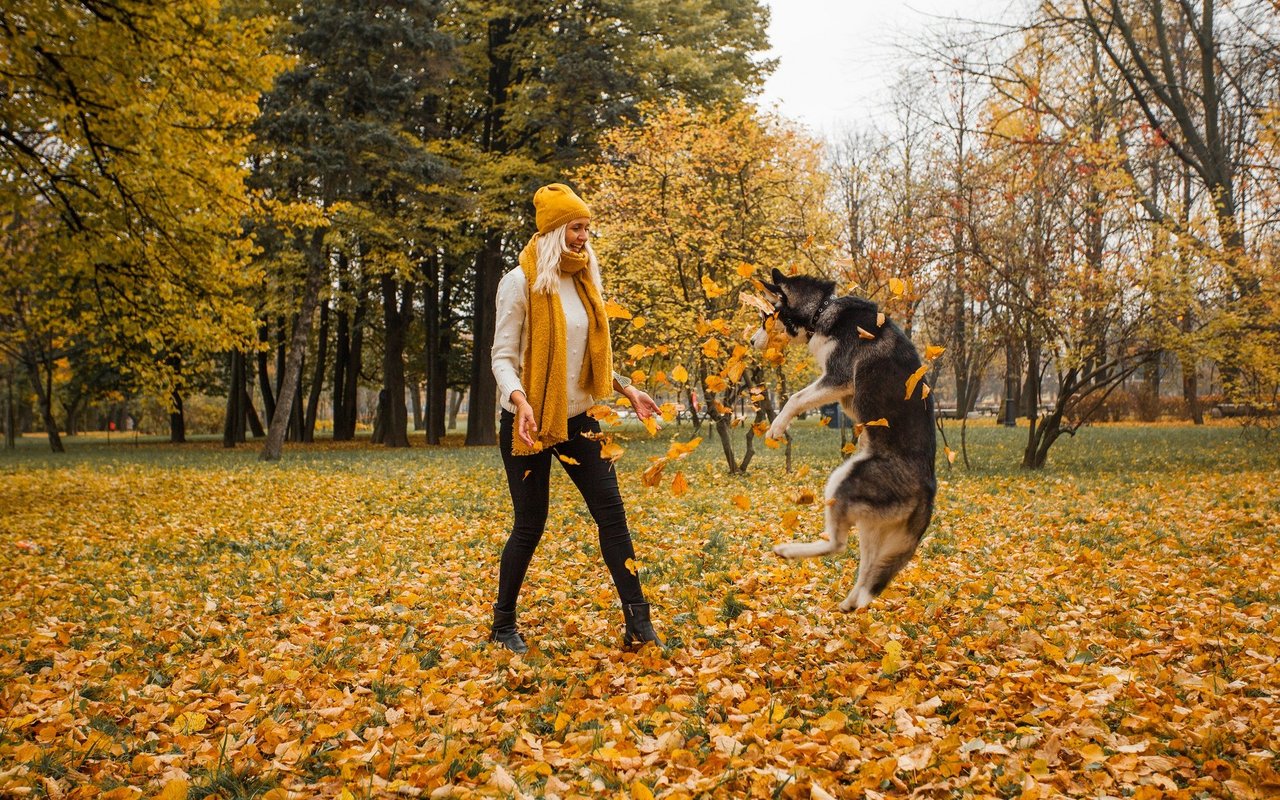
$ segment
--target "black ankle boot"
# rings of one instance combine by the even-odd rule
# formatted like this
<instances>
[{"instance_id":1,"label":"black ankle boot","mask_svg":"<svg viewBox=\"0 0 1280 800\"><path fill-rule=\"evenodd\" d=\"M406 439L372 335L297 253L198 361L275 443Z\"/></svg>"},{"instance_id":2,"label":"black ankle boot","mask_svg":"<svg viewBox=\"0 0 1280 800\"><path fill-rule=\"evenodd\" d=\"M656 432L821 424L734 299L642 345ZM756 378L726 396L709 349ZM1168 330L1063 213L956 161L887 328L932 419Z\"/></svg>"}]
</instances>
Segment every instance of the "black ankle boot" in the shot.
<instances>
[{"instance_id":1,"label":"black ankle boot","mask_svg":"<svg viewBox=\"0 0 1280 800\"><path fill-rule=\"evenodd\" d=\"M649 603L638 603L636 604L623 604L623 610L625 623L624 640L624 645L654 643L660 648L665 648L663 641L658 637L651 624Z\"/></svg>"},{"instance_id":2,"label":"black ankle boot","mask_svg":"<svg viewBox=\"0 0 1280 800\"><path fill-rule=\"evenodd\" d=\"M516 612L500 612L495 607L491 634L488 641L499 643L506 648L518 654L526 653L528 649L516 627Z\"/></svg>"}]
</instances>

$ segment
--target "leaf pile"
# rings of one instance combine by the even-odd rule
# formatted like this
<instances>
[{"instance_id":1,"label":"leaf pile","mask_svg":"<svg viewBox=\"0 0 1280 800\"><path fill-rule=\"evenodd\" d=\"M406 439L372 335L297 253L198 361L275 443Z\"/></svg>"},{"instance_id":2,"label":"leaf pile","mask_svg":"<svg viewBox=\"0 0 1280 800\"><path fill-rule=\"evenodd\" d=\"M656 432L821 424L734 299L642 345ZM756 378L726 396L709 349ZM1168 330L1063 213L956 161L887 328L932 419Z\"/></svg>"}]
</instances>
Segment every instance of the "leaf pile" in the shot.
<instances>
[{"instance_id":1,"label":"leaf pile","mask_svg":"<svg viewBox=\"0 0 1280 800\"><path fill-rule=\"evenodd\" d=\"M566 478L553 479L552 515L521 597L520 625L535 649L519 658L486 643L498 565L510 513L497 453L456 449L383 452L324 445L276 468L215 448L8 465L0 488L0 795L60 797L763 797L1000 796L1265 797L1279 792L1278 629L1280 490L1274 462L1239 464L1197 451L1131 465L1132 448L1082 436L1065 446L1081 456L1074 474L943 473L938 512L921 551L881 599L861 615L834 611L855 580L857 556L784 563L767 552L774 542L820 535L822 485L838 457L832 433L801 422L796 447L800 470L783 475L780 454L766 455L748 476L725 478L708 448L685 454L683 491L644 485L643 472L691 431L667 429L651 443L640 433L617 464L645 587L670 652L621 648L621 615L585 508Z\"/></svg>"}]
</instances>

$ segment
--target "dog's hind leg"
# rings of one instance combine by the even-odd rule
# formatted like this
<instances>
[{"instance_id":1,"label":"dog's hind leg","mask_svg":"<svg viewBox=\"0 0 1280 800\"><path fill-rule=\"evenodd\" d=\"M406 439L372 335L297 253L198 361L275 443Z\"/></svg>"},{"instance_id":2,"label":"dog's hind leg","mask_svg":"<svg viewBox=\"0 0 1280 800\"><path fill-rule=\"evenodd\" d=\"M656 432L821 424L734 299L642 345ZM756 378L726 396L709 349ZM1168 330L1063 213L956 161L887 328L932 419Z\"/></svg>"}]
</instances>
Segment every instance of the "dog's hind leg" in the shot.
<instances>
[{"instance_id":1,"label":"dog's hind leg","mask_svg":"<svg viewBox=\"0 0 1280 800\"><path fill-rule=\"evenodd\" d=\"M921 538L911 530L910 517L888 520L863 516L857 521L860 545L858 579L852 591L839 605L840 611L851 611L863 608L882 592L896 574L909 562Z\"/></svg>"},{"instance_id":2,"label":"dog's hind leg","mask_svg":"<svg viewBox=\"0 0 1280 800\"><path fill-rule=\"evenodd\" d=\"M823 556L843 552L847 547L848 535L853 522L853 514L848 503L839 499L836 494L839 486L855 463L855 458L850 459L832 473L828 480L825 493L826 500L825 515L825 538L819 541L804 543L788 543L776 545L773 549L776 554L784 558L793 559Z\"/></svg>"}]
</instances>

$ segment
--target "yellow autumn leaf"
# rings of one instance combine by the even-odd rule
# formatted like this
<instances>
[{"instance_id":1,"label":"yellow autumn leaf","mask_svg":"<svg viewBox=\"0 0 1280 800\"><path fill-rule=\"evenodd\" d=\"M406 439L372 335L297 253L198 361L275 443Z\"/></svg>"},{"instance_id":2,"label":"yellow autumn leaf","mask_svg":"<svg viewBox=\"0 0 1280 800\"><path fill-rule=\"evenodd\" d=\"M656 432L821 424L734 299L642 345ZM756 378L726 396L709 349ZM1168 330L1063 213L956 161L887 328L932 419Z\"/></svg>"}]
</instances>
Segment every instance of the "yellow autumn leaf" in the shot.
<instances>
[{"instance_id":1,"label":"yellow autumn leaf","mask_svg":"<svg viewBox=\"0 0 1280 800\"><path fill-rule=\"evenodd\" d=\"M566 464L573 465L578 465L581 463L572 457L561 454L557 454L557 458L561 461Z\"/></svg>"},{"instance_id":2,"label":"yellow autumn leaf","mask_svg":"<svg viewBox=\"0 0 1280 800\"><path fill-rule=\"evenodd\" d=\"M601 446L601 457L605 460L611 462L615 462L624 455L625 451L620 445L612 441L604 441Z\"/></svg>"},{"instance_id":3,"label":"yellow autumn leaf","mask_svg":"<svg viewBox=\"0 0 1280 800\"><path fill-rule=\"evenodd\" d=\"M651 437L656 435L659 431L656 419L652 416L643 418L642 423Z\"/></svg>"},{"instance_id":4,"label":"yellow autumn leaf","mask_svg":"<svg viewBox=\"0 0 1280 800\"><path fill-rule=\"evenodd\" d=\"M675 403L668 402L660 405L660 414L663 420L664 421L669 423L675 421L677 414L677 408Z\"/></svg>"},{"instance_id":5,"label":"yellow autumn leaf","mask_svg":"<svg viewBox=\"0 0 1280 800\"><path fill-rule=\"evenodd\" d=\"M631 324L633 328L638 330L644 328L647 324L647 319L642 316L636 316L631 319Z\"/></svg>"},{"instance_id":6,"label":"yellow autumn leaf","mask_svg":"<svg viewBox=\"0 0 1280 800\"><path fill-rule=\"evenodd\" d=\"M646 784L637 779L632 782L630 788L631 800L654 800L655 796Z\"/></svg>"},{"instance_id":7,"label":"yellow autumn leaf","mask_svg":"<svg viewBox=\"0 0 1280 800\"><path fill-rule=\"evenodd\" d=\"M901 670L904 665L902 654L903 649L902 645L899 641L891 639L885 642L884 649L884 653L881 660L880 668L881 674L891 675Z\"/></svg>"},{"instance_id":8,"label":"yellow autumn leaf","mask_svg":"<svg viewBox=\"0 0 1280 800\"><path fill-rule=\"evenodd\" d=\"M712 359L720 358L720 341L713 337L704 341L702 345L702 352L705 357Z\"/></svg>"},{"instance_id":9,"label":"yellow autumn leaf","mask_svg":"<svg viewBox=\"0 0 1280 800\"><path fill-rule=\"evenodd\" d=\"M632 319L632 314L611 299L605 301L605 312L607 316L611 318L628 319Z\"/></svg>"},{"instance_id":10,"label":"yellow autumn leaf","mask_svg":"<svg viewBox=\"0 0 1280 800\"><path fill-rule=\"evenodd\" d=\"M707 298L715 298L724 294L726 290L718 285L716 282L709 277L704 275L701 279L701 285Z\"/></svg>"},{"instance_id":11,"label":"yellow autumn leaf","mask_svg":"<svg viewBox=\"0 0 1280 800\"><path fill-rule=\"evenodd\" d=\"M781 443L777 440L765 436L764 442L766 446L771 449L775 449L779 448Z\"/></svg>"},{"instance_id":12,"label":"yellow autumn leaf","mask_svg":"<svg viewBox=\"0 0 1280 800\"><path fill-rule=\"evenodd\" d=\"M890 427L887 418L880 418L875 420L864 423L864 427Z\"/></svg>"},{"instance_id":13,"label":"yellow autumn leaf","mask_svg":"<svg viewBox=\"0 0 1280 800\"><path fill-rule=\"evenodd\" d=\"M687 382L689 376L687 370L681 365L676 365L671 371L671 376L674 381L678 383L683 383Z\"/></svg>"},{"instance_id":14,"label":"yellow autumn leaf","mask_svg":"<svg viewBox=\"0 0 1280 800\"><path fill-rule=\"evenodd\" d=\"M704 382L709 392L722 392L728 388L728 384L723 378L718 375L708 375Z\"/></svg>"},{"instance_id":15,"label":"yellow autumn leaf","mask_svg":"<svg viewBox=\"0 0 1280 800\"><path fill-rule=\"evenodd\" d=\"M638 574L638 569L639 565L634 558L627 558L624 564L625 568L633 575Z\"/></svg>"},{"instance_id":16,"label":"yellow autumn leaf","mask_svg":"<svg viewBox=\"0 0 1280 800\"><path fill-rule=\"evenodd\" d=\"M906 285L904 281L896 277L889 280L889 287L891 292L896 296L901 296L906 290Z\"/></svg>"},{"instance_id":17,"label":"yellow autumn leaf","mask_svg":"<svg viewBox=\"0 0 1280 800\"><path fill-rule=\"evenodd\" d=\"M160 792L155 796L154 800L185 800L188 796L190 787L187 780L180 778L174 778L167 781Z\"/></svg>"},{"instance_id":18,"label":"yellow autumn leaf","mask_svg":"<svg viewBox=\"0 0 1280 800\"><path fill-rule=\"evenodd\" d=\"M800 515L800 511L790 510L782 513L782 526L784 530L791 531L797 526Z\"/></svg>"},{"instance_id":19,"label":"yellow autumn leaf","mask_svg":"<svg viewBox=\"0 0 1280 800\"><path fill-rule=\"evenodd\" d=\"M749 510L751 507L751 501L746 495L740 494L732 496L732 503L741 510Z\"/></svg>"},{"instance_id":20,"label":"yellow autumn leaf","mask_svg":"<svg viewBox=\"0 0 1280 800\"><path fill-rule=\"evenodd\" d=\"M688 492L689 486L684 476L683 472L678 472L673 479L671 487L672 494L677 497L682 496Z\"/></svg>"},{"instance_id":21,"label":"yellow autumn leaf","mask_svg":"<svg viewBox=\"0 0 1280 800\"><path fill-rule=\"evenodd\" d=\"M924 360L933 360L938 356L945 352L946 348L941 346L929 345L925 347Z\"/></svg>"},{"instance_id":22,"label":"yellow autumn leaf","mask_svg":"<svg viewBox=\"0 0 1280 800\"><path fill-rule=\"evenodd\" d=\"M746 262L740 262L736 268L736 272L740 277L745 279L752 277L755 271L755 267L751 264Z\"/></svg>"},{"instance_id":23,"label":"yellow autumn leaf","mask_svg":"<svg viewBox=\"0 0 1280 800\"><path fill-rule=\"evenodd\" d=\"M208 726L208 720L206 714L195 712L183 712L176 717L173 723L173 728L180 733L197 733L202 731Z\"/></svg>"},{"instance_id":24,"label":"yellow autumn leaf","mask_svg":"<svg viewBox=\"0 0 1280 800\"><path fill-rule=\"evenodd\" d=\"M928 364L921 366L908 377L905 384L906 390L904 399L910 399L914 391L916 386L928 371Z\"/></svg>"}]
</instances>

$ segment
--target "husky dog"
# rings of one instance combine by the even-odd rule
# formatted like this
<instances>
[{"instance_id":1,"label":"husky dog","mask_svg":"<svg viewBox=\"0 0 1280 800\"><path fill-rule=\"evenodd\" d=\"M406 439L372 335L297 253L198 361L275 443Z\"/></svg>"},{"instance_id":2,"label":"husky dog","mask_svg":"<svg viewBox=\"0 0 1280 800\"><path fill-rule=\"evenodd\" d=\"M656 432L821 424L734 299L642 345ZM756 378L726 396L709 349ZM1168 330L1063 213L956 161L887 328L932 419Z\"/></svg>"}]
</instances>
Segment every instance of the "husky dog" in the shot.
<instances>
[{"instance_id":1,"label":"husky dog","mask_svg":"<svg viewBox=\"0 0 1280 800\"><path fill-rule=\"evenodd\" d=\"M778 544L773 551L787 559L821 556L845 551L851 526L858 529L860 556L857 584L839 606L843 612L862 608L876 598L913 555L931 519L936 491L935 464L936 440L932 400L917 387L906 400L908 379L917 376L922 363L911 341L898 326L880 314L874 302L851 296L834 296L834 283L808 276L786 276L774 268L771 283L764 283L774 310L754 336L752 344L761 350L782 338L807 345L823 372L817 380L791 395L770 426L767 437L780 441L797 414L838 400L845 413L861 428L857 451L831 474L825 487L825 541Z\"/></svg>"}]
</instances>

